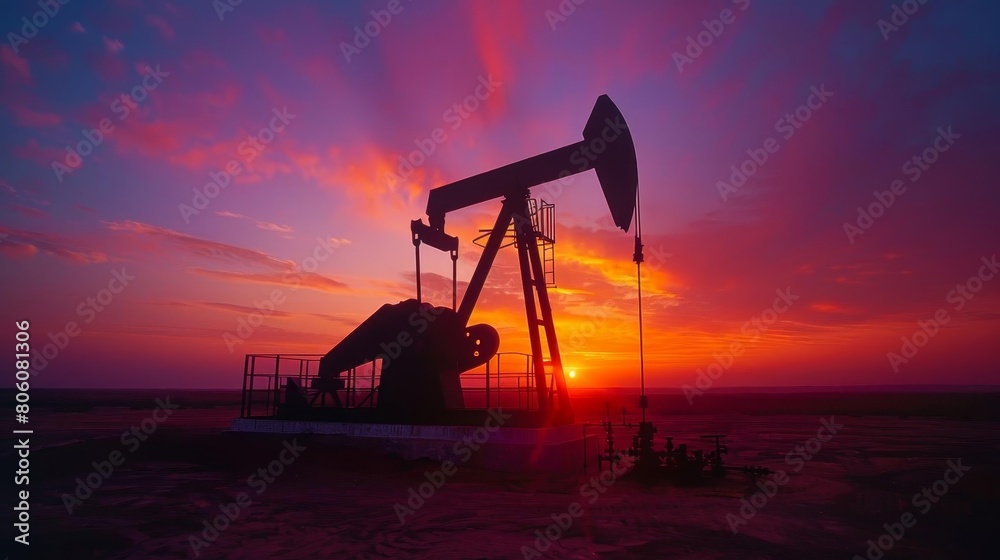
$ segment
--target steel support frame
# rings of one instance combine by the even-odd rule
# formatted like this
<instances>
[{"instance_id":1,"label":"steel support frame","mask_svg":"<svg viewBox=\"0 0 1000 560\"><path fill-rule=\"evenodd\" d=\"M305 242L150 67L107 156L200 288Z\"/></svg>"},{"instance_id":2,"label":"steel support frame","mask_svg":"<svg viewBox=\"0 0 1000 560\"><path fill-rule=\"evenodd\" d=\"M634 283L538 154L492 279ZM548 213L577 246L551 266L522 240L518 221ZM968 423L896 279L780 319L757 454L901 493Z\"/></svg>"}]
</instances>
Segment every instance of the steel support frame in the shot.
<instances>
[{"instance_id":1,"label":"steel support frame","mask_svg":"<svg viewBox=\"0 0 1000 560\"><path fill-rule=\"evenodd\" d=\"M539 407L546 416L554 420L572 421L572 410L568 397L561 358L545 278L544 270L538 249L538 234L532 226L527 189L519 200L519 212L515 212L513 216L515 234L526 314L535 372L536 389ZM549 359L547 368L542 349L540 326L544 329ZM546 383L546 371L551 371L551 383Z\"/></svg>"}]
</instances>

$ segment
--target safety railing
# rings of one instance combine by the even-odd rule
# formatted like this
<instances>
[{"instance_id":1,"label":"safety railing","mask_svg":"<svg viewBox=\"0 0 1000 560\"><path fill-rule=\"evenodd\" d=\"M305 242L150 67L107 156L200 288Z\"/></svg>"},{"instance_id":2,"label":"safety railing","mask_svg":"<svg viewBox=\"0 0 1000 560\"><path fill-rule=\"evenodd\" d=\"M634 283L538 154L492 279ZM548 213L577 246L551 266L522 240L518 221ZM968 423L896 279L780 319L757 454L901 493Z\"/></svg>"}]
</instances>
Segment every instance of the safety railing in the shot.
<instances>
[{"instance_id":1,"label":"safety railing","mask_svg":"<svg viewBox=\"0 0 1000 560\"><path fill-rule=\"evenodd\" d=\"M483 366L462 374L461 379L466 408L489 408L500 407L514 409L534 409L538 408L534 367L531 354L512 352L499 353Z\"/></svg>"},{"instance_id":2,"label":"safety railing","mask_svg":"<svg viewBox=\"0 0 1000 560\"><path fill-rule=\"evenodd\" d=\"M377 406L380 377L380 362L376 361L342 372L339 379L324 383L318 376L321 354L247 354L245 360L241 407L241 418L262 418L275 417L285 395L289 379L294 380L311 406L323 408L329 407L350 408L373 408ZM462 374L460 379L466 409L485 409L499 407L507 409L538 409L537 387L532 356L524 353L508 352L498 354L483 366Z\"/></svg>"},{"instance_id":3,"label":"safety railing","mask_svg":"<svg viewBox=\"0 0 1000 560\"><path fill-rule=\"evenodd\" d=\"M318 377L320 354L252 354L246 356L245 360L241 416L246 418L275 416L280 405L289 379L293 379L312 405L323 407L336 405L353 408L377 406L378 363L371 363L343 372L335 387L323 387Z\"/></svg>"}]
</instances>

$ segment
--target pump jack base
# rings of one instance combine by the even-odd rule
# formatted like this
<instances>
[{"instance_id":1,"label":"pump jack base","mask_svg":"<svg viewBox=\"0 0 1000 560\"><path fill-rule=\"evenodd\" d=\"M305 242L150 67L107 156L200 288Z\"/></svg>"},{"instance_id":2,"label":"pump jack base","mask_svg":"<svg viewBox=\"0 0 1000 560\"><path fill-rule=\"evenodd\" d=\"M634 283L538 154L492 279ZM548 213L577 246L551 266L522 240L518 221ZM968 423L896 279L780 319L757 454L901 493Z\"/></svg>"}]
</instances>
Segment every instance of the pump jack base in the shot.
<instances>
[{"instance_id":1,"label":"pump jack base","mask_svg":"<svg viewBox=\"0 0 1000 560\"><path fill-rule=\"evenodd\" d=\"M271 419L267 418L238 418L231 421L232 432L328 436L329 444L368 449L387 454L396 454L407 460L428 459L441 462L450 461L459 469L469 467L501 472L522 473L566 473L583 472L586 450L596 451L601 444L597 433L584 434L583 424L573 424L541 428L516 427L505 424L498 426L503 417L494 414L479 426L394 424Z\"/></svg>"}]
</instances>

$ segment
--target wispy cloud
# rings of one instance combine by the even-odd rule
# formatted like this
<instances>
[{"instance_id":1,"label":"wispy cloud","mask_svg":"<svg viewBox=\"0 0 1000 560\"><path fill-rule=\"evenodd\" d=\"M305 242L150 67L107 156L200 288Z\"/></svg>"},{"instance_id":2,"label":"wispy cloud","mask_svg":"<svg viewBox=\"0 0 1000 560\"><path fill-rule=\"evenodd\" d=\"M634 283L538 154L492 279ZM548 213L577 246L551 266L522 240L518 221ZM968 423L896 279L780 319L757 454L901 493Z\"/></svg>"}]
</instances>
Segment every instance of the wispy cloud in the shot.
<instances>
[{"instance_id":1,"label":"wispy cloud","mask_svg":"<svg viewBox=\"0 0 1000 560\"><path fill-rule=\"evenodd\" d=\"M175 34L174 30L167 21L160 17L155 15L150 14L145 17L145 22L157 30L158 30L162 37L169 40L174 38Z\"/></svg>"},{"instance_id":2,"label":"wispy cloud","mask_svg":"<svg viewBox=\"0 0 1000 560\"><path fill-rule=\"evenodd\" d=\"M103 36L103 40L106 50L112 54L116 54L120 52L124 49L124 44L120 40L111 38L107 36Z\"/></svg>"},{"instance_id":3,"label":"wispy cloud","mask_svg":"<svg viewBox=\"0 0 1000 560\"><path fill-rule=\"evenodd\" d=\"M22 82L29 84L31 83L31 73L30 66L27 60L19 55L8 45L4 45L0 47L0 63L3 67L6 74L12 74Z\"/></svg>"},{"instance_id":4,"label":"wispy cloud","mask_svg":"<svg viewBox=\"0 0 1000 560\"><path fill-rule=\"evenodd\" d=\"M266 268L279 271L292 272L296 266L293 261L278 259L263 252L233 245L199 238L172 230L134 221L124 221L120 222L103 222L111 230L140 236L151 239L170 247L192 255L226 260L238 264Z\"/></svg>"},{"instance_id":5,"label":"wispy cloud","mask_svg":"<svg viewBox=\"0 0 1000 560\"><path fill-rule=\"evenodd\" d=\"M281 225L269 222L256 222L256 226L260 229L282 233L290 233L294 230L289 226L285 225Z\"/></svg>"},{"instance_id":6,"label":"wispy cloud","mask_svg":"<svg viewBox=\"0 0 1000 560\"><path fill-rule=\"evenodd\" d=\"M210 270L197 267L187 268L188 271L205 277L234 282L252 283L274 285L290 288L306 288L329 293L343 293L353 291L346 283L316 273L298 272L270 273Z\"/></svg>"},{"instance_id":7,"label":"wispy cloud","mask_svg":"<svg viewBox=\"0 0 1000 560\"><path fill-rule=\"evenodd\" d=\"M102 263L109 262L109 257L107 253L87 249L65 237L37 232L13 229L0 226L0 235L4 235L3 253L9 257L25 258L34 256L39 252L81 264Z\"/></svg>"},{"instance_id":8,"label":"wispy cloud","mask_svg":"<svg viewBox=\"0 0 1000 560\"><path fill-rule=\"evenodd\" d=\"M36 218L47 218L49 217L48 213L42 210L35 208L18 204L12 205L12 207L15 211L25 216Z\"/></svg>"},{"instance_id":9,"label":"wispy cloud","mask_svg":"<svg viewBox=\"0 0 1000 560\"><path fill-rule=\"evenodd\" d=\"M63 120L61 116L55 113L46 111L37 111L23 105L10 105L10 111L14 114L15 121L18 125L30 127L36 127L51 126L60 124Z\"/></svg>"},{"instance_id":10,"label":"wispy cloud","mask_svg":"<svg viewBox=\"0 0 1000 560\"><path fill-rule=\"evenodd\" d=\"M150 301L149 304L158 305L184 307L198 307L222 311L237 314L251 314L260 312L259 308L222 302L200 301L189 301L172 300L168 301ZM320 319L352 327L358 324L359 318L353 315L333 315L318 313L308 313L279 310L273 310L267 314L276 318L293 319L306 319L311 318Z\"/></svg>"},{"instance_id":11,"label":"wispy cloud","mask_svg":"<svg viewBox=\"0 0 1000 560\"><path fill-rule=\"evenodd\" d=\"M249 221L253 222L257 228L264 230L287 234L293 233L293 228L289 226L278 224L271 222L257 220L243 214L226 211L217 211L215 214L221 217L224 217Z\"/></svg>"}]
</instances>

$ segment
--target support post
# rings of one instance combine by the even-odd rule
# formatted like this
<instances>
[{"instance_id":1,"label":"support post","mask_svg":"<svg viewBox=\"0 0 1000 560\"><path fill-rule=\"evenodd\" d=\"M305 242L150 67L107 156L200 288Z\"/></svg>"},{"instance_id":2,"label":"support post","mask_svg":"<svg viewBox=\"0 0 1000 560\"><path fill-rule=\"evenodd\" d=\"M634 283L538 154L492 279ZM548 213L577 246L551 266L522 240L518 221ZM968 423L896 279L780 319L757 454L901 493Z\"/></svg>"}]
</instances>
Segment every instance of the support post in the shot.
<instances>
[{"instance_id":1,"label":"support post","mask_svg":"<svg viewBox=\"0 0 1000 560\"><path fill-rule=\"evenodd\" d=\"M473 275L458 311L458 315L463 325L467 326L474 308L505 235L512 218L517 201L505 197L498 216Z\"/></svg>"},{"instance_id":2,"label":"support post","mask_svg":"<svg viewBox=\"0 0 1000 560\"><path fill-rule=\"evenodd\" d=\"M457 311L457 267L458 253L457 249L452 251L451 252L451 256L453 267L453 311Z\"/></svg>"},{"instance_id":3,"label":"support post","mask_svg":"<svg viewBox=\"0 0 1000 560\"><path fill-rule=\"evenodd\" d=\"M537 245L537 232L533 229L528 202L528 194L526 189L520 201L520 212L513 215L514 225L530 340L534 365L535 390L541 413L553 419L558 415L560 421L572 421L572 409L568 397L550 303L548 297L543 268ZM546 382L546 370L539 329L540 325L544 329L551 373L551 382Z\"/></svg>"},{"instance_id":4,"label":"support post","mask_svg":"<svg viewBox=\"0 0 1000 560\"><path fill-rule=\"evenodd\" d=\"M413 234L413 242L415 249L415 268L416 290L416 298L418 302L422 302L421 293L421 279L420 256L420 238L415 234Z\"/></svg>"}]
</instances>

